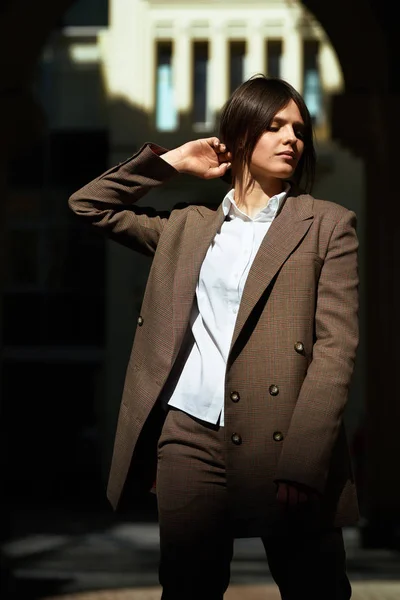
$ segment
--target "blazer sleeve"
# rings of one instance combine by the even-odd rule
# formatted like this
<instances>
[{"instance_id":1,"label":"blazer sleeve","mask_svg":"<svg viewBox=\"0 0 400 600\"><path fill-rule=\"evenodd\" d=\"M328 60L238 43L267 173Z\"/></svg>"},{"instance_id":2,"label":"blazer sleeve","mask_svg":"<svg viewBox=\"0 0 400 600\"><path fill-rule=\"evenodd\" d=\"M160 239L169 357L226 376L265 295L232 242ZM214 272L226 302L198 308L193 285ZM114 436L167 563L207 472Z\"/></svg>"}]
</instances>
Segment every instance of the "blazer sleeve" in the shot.
<instances>
[{"instance_id":1,"label":"blazer sleeve","mask_svg":"<svg viewBox=\"0 0 400 600\"><path fill-rule=\"evenodd\" d=\"M101 175L71 195L68 201L68 206L77 216L82 218L92 225L102 230L112 239L121 244L150 256L154 255L160 235L169 217L169 211L157 211L152 208L134 207L136 202L152 189L158 187L178 173L173 167L159 157L167 150L154 144L147 143L141 147L137 153L124 162L111 168Z\"/></svg>"},{"instance_id":2,"label":"blazer sleeve","mask_svg":"<svg viewBox=\"0 0 400 600\"><path fill-rule=\"evenodd\" d=\"M278 465L275 481L290 481L305 485L323 493L325 488L332 453L342 422L343 414L348 396L348 389L351 381L359 338L358 315L358 240L356 232L356 215L351 211L346 211L333 230L318 285L315 320L315 342L313 348L313 357L301 388L286 437L284 441Z\"/></svg>"}]
</instances>

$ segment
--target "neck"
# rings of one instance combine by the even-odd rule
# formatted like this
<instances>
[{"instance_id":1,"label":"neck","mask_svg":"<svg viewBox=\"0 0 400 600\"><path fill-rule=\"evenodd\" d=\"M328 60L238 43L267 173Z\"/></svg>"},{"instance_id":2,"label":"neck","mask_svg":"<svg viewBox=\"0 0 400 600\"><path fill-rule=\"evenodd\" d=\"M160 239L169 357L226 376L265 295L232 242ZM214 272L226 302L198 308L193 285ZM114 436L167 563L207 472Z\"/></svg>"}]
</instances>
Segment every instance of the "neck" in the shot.
<instances>
[{"instance_id":1,"label":"neck","mask_svg":"<svg viewBox=\"0 0 400 600\"><path fill-rule=\"evenodd\" d=\"M274 179L262 183L255 180L253 180L251 187L240 196L240 192L235 185L235 200L238 207L246 214L251 217L255 216L259 212L268 205L271 198L277 194L281 193L285 188L285 182L279 179ZM244 190L246 190L246 185L244 185Z\"/></svg>"}]
</instances>

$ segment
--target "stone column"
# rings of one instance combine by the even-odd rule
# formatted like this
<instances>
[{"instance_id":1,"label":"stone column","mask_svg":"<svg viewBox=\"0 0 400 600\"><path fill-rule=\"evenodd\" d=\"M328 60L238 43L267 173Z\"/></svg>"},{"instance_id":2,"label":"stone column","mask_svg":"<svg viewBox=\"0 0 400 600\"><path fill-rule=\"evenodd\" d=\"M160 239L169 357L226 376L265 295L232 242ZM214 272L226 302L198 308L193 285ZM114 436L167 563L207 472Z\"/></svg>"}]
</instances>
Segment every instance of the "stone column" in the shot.
<instances>
[{"instance_id":1,"label":"stone column","mask_svg":"<svg viewBox=\"0 0 400 600\"><path fill-rule=\"evenodd\" d=\"M173 61L174 87L177 97L177 106L179 113L187 114L191 111L192 99L192 45L189 30L189 25L184 21L180 21L177 26L174 41L174 56Z\"/></svg>"},{"instance_id":2,"label":"stone column","mask_svg":"<svg viewBox=\"0 0 400 600\"><path fill-rule=\"evenodd\" d=\"M292 85L302 94L303 82L303 50L302 37L296 19L290 14L285 27L283 38L283 49L282 72L282 77Z\"/></svg>"},{"instance_id":3,"label":"stone column","mask_svg":"<svg viewBox=\"0 0 400 600\"><path fill-rule=\"evenodd\" d=\"M250 30L246 40L247 48L247 52L245 68L245 79L246 79L258 73L265 73L266 69L265 42L264 37L257 23L251 23Z\"/></svg>"},{"instance_id":4,"label":"stone column","mask_svg":"<svg viewBox=\"0 0 400 600\"><path fill-rule=\"evenodd\" d=\"M145 44L148 34L147 22L149 17L147 4L137 0L122 0L121 2L110 2L110 26L107 33L108 47L108 59L109 67L107 71L110 94L123 98L128 102L133 102L137 106L141 107L143 103L143 82L145 78L145 64L143 54L147 48ZM121 60L122 56L126 60Z\"/></svg>"},{"instance_id":5,"label":"stone column","mask_svg":"<svg viewBox=\"0 0 400 600\"><path fill-rule=\"evenodd\" d=\"M227 99L228 95L229 64L228 63L228 42L225 29L223 25L218 25L212 28L210 43L210 106L211 111L214 116L218 113Z\"/></svg>"}]
</instances>

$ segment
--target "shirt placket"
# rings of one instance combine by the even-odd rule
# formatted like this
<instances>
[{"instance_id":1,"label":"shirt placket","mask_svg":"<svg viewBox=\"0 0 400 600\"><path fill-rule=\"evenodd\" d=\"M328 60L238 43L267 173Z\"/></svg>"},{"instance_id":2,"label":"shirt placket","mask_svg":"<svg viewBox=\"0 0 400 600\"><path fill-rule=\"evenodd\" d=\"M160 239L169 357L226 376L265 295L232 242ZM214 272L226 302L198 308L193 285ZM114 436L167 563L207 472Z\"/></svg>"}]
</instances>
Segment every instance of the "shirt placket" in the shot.
<instances>
[{"instance_id":1,"label":"shirt placket","mask_svg":"<svg viewBox=\"0 0 400 600\"><path fill-rule=\"evenodd\" d=\"M240 277L238 281L237 292L237 303L239 308L243 291L247 277L248 273L250 269L253 258L253 252L255 240L255 224L253 220L249 220L243 224L246 233L245 238L245 244L243 250L243 261L241 265L241 270Z\"/></svg>"}]
</instances>

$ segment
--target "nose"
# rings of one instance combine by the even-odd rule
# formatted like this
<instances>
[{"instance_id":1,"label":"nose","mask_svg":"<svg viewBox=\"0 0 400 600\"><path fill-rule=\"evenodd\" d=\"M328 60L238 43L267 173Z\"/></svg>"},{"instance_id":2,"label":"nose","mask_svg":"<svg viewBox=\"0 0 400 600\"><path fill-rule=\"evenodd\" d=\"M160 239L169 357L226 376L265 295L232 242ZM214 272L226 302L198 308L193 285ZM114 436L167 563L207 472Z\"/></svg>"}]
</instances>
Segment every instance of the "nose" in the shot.
<instances>
[{"instance_id":1,"label":"nose","mask_svg":"<svg viewBox=\"0 0 400 600\"><path fill-rule=\"evenodd\" d=\"M283 139L285 144L293 144L295 143L297 138L296 137L294 130L292 126L288 124L284 129L283 132L284 137Z\"/></svg>"}]
</instances>

